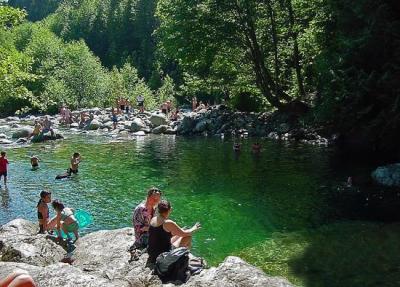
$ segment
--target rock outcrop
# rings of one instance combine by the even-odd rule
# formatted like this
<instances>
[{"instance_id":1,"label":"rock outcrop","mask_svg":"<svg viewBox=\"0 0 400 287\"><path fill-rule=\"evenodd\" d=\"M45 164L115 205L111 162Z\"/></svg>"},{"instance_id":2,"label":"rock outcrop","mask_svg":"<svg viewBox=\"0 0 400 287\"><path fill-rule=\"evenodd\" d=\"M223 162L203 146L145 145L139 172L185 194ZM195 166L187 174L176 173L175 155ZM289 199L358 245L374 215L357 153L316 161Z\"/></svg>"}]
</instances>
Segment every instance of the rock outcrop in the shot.
<instances>
[{"instance_id":1,"label":"rock outcrop","mask_svg":"<svg viewBox=\"0 0 400 287\"><path fill-rule=\"evenodd\" d=\"M59 262L64 253L64 249L45 236L37 233L38 229L34 223L21 219L16 219L1 227L0 232L0 279L16 270L20 269L28 271L39 287L69 286L74 287L98 286L143 287L162 286L161 280L146 266L147 254L143 254L138 261L129 262L130 256L127 250L133 241L134 233L132 228L127 228L105 231L98 231L84 236L78 240L73 256L74 261L71 265ZM198 287L217 287L221 286L244 287L251 286L270 287L287 287L292 286L286 279L275 277L269 277L257 268L248 264L239 258L235 257L228 257L220 266L204 270L198 275L194 276L183 286ZM174 286L172 283L164 286Z\"/></svg>"},{"instance_id":2,"label":"rock outcrop","mask_svg":"<svg viewBox=\"0 0 400 287\"><path fill-rule=\"evenodd\" d=\"M393 164L380 167L373 171L371 175L374 180L378 183L385 186L394 187L399 187L400 185L400 163L396 163L398 164Z\"/></svg>"}]
</instances>

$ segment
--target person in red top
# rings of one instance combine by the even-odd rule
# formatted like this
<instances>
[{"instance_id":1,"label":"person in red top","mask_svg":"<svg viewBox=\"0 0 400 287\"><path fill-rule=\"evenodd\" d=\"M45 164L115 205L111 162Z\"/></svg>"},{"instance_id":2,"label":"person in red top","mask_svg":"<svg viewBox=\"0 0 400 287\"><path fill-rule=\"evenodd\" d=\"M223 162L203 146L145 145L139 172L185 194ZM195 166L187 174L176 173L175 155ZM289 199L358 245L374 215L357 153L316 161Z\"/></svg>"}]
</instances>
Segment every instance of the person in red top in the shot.
<instances>
[{"instance_id":1,"label":"person in red top","mask_svg":"<svg viewBox=\"0 0 400 287\"><path fill-rule=\"evenodd\" d=\"M6 152L4 151L2 151L0 157L0 181L2 176L4 177L4 184L6 187L7 181L7 166L9 163L6 157Z\"/></svg>"}]
</instances>

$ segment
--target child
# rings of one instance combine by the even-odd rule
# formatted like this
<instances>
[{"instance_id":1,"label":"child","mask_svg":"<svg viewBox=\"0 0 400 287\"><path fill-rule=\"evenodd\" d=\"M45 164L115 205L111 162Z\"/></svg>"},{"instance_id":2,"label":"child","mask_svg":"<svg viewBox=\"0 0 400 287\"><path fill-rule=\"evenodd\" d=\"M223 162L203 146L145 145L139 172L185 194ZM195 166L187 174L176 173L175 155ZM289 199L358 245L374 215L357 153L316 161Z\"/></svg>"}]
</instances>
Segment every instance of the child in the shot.
<instances>
[{"instance_id":1,"label":"child","mask_svg":"<svg viewBox=\"0 0 400 287\"><path fill-rule=\"evenodd\" d=\"M113 129L115 130L117 127L118 119L117 114L118 112L116 108L112 108L112 115Z\"/></svg>"},{"instance_id":2,"label":"child","mask_svg":"<svg viewBox=\"0 0 400 287\"><path fill-rule=\"evenodd\" d=\"M49 223L49 211L48 206L47 204L51 202L51 192L46 190L43 190L40 194L40 199L37 205L37 212L39 224L39 229L40 227L39 233L43 233L48 229Z\"/></svg>"},{"instance_id":3,"label":"child","mask_svg":"<svg viewBox=\"0 0 400 287\"><path fill-rule=\"evenodd\" d=\"M4 151L2 151L0 155L0 181L2 176L3 178L4 176L4 185L7 186L7 166L9 163L6 157L6 152ZM0 186L1 188L1 184Z\"/></svg>"},{"instance_id":4,"label":"child","mask_svg":"<svg viewBox=\"0 0 400 287\"><path fill-rule=\"evenodd\" d=\"M39 168L39 163L40 159L36 156L34 155L30 158L31 162L32 170L35 170Z\"/></svg>"},{"instance_id":5,"label":"child","mask_svg":"<svg viewBox=\"0 0 400 287\"><path fill-rule=\"evenodd\" d=\"M80 164L81 158L80 153L76 152L75 152L71 158L71 162L70 167L67 172L68 175L71 176L73 172L73 174L77 174L78 172L79 162Z\"/></svg>"},{"instance_id":6,"label":"child","mask_svg":"<svg viewBox=\"0 0 400 287\"><path fill-rule=\"evenodd\" d=\"M74 215L74 209L66 207L64 205L62 202L56 199L52 203L52 205L56 213L55 221L56 227L58 231L58 235L59 239L63 239L62 238L60 230L61 230L61 228L70 240L70 236L69 234L70 232L74 233L75 237L75 241L78 240L79 236L78 232L79 228L78 222Z\"/></svg>"}]
</instances>

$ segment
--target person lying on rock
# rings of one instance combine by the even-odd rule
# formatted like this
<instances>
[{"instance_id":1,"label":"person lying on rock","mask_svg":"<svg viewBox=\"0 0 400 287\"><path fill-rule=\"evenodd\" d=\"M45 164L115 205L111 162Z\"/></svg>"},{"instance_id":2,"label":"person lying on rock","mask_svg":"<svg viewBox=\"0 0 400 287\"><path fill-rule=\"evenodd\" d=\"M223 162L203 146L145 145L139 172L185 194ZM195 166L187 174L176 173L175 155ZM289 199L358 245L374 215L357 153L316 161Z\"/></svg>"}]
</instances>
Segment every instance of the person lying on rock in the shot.
<instances>
[{"instance_id":1,"label":"person lying on rock","mask_svg":"<svg viewBox=\"0 0 400 287\"><path fill-rule=\"evenodd\" d=\"M156 187L152 187L147 191L147 195L146 200L142 202L134 209L132 219L135 232L135 242L131 249L143 249L147 247L148 241L148 232L151 218L155 215L155 209L160 200L162 192Z\"/></svg>"},{"instance_id":2,"label":"person lying on rock","mask_svg":"<svg viewBox=\"0 0 400 287\"><path fill-rule=\"evenodd\" d=\"M39 233L46 233L44 232L48 230L48 225L50 220L49 215L49 210L48 205L51 201L51 192L46 190L42 190L40 194L40 199L37 205L37 213L39 224Z\"/></svg>"},{"instance_id":3,"label":"person lying on rock","mask_svg":"<svg viewBox=\"0 0 400 287\"><path fill-rule=\"evenodd\" d=\"M62 240L61 229L67 236L68 240L70 240L70 233L73 233L75 237L75 241L78 240L79 236L78 232L79 228L78 222L75 216L74 215L74 209L66 207L64 205L61 201L56 199L52 203L53 208L56 212L56 216L51 221L55 221L55 225L57 229L58 233L58 236L59 240Z\"/></svg>"},{"instance_id":4,"label":"person lying on rock","mask_svg":"<svg viewBox=\"0 0 400 287\"><path fill-rule=\"evenodd\" d=\"M0 287L35 287L37 286L31 276L24 270L20 270L15 272L14 272L9 275L5 278L4 279L0 279Z\"/></svg>"},{"instance_id":5,"label":"person lying on rock","mask_svg":"<svg viewBox=\"0 0 400 287\"><path fill-rule=\"evenodd\" d=\"M156 216L152 218L150 222L148 247L147 251L149 255L149 263L155 263L157 256L164 252L169 252L172 248L183 247L191 248L193 233L201 228L200 222L195 223L191 229L183 229L172 220L168 219L171 212L172 212L172 208L170 204L167 200L161 200L157 207L158 212Z\"/></svg>"}]
</instances>

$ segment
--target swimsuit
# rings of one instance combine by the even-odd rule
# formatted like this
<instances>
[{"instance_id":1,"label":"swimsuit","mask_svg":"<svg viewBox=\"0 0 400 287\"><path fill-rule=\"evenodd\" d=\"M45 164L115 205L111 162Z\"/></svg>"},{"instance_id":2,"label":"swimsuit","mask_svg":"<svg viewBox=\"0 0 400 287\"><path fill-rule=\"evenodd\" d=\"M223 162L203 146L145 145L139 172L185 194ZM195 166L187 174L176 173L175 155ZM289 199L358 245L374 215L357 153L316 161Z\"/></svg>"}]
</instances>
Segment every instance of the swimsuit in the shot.
<instances>
[{"instance_id":1,"label":"swimsuit","mask_svg":"<svg viewBox=\"0 0 400 287\"><path fill-rule=\"evenodd\" d=\"M37 214L38 220L43 220L43 214L38 210ZM39 233L44 233L44 228L43 224L39 224L39 229L40 227ZM48 205L42 201L42 199L40 199L37 205L37 208L39 208L40 204L43 204L41 203ZM49 218L49 210L47 210L47 218Z\"/></svg>"},{"instance_id":2,"label":"swimsuit","mask_svg":"<svg viewBox=\"0 0 400 287\"><path fill-rule=\"evenodd\" d=\"M118 122L117 115L112 115L112 121L114 122Z\"/></svg>"},{"instance_id":3,"label":"swimsuit","mask_svg":"<svg viewBox=\"0 0 400 287\"><path fill-rule=\"evenodd\" d=\"M164 252L169 252L172 248L171 239L172 235L171 233L164 230L163 225L162 223L159 227L154 227L150 225L149 230L149 236L148 247L147 251L149 255L149 261L154 263L156 260L157 256Z\"/></svg>"},{"instance_id":4,"label":"swimsuit","mask_svg":"<svg viewBox=\"0 0 400 287\"><path fill-rule=\"evenodd\" d=\"M70 167L67 171L67 173L70 177L72 173L75 174L79 173L78 172L78 169L74 170L73 171Z\"/></svg>"}]
</instances>

